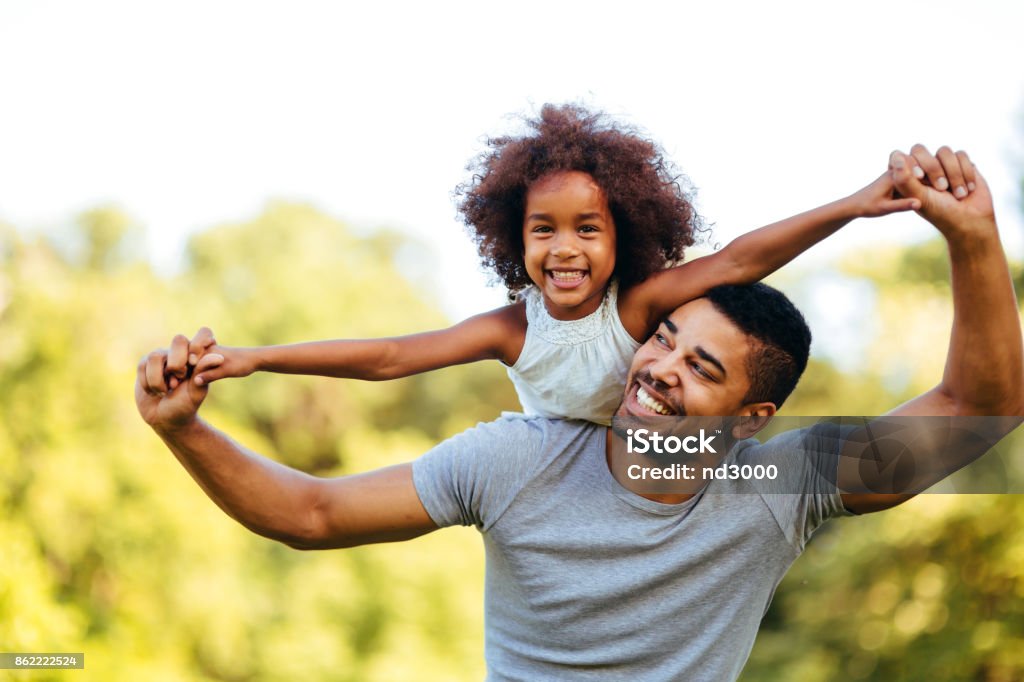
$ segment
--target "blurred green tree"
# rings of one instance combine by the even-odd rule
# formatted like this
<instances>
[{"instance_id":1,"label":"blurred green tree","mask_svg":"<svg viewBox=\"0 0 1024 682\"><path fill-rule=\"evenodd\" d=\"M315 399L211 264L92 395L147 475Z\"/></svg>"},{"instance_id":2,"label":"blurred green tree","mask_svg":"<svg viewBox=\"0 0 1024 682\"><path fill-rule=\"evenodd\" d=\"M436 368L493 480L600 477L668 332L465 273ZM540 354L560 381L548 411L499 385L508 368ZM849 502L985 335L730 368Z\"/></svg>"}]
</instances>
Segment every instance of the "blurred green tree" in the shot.
<instances>
[{"instance_id":1,"label":"blurred green tree","mask_svg":"<svg viewBox=\"0 0 1024 682\"><path fill-rule=\"evenodd\" d=\"M58 245L46 237L27 242L8 226L0 230L0 474L0 647L4 651L85 650L90 678L107 680L266 679L423 679L426 670L440 679L482 675L481 555L472 533L443 533L406 545L304 555L248 534L212 505L136 415L131 391L135 362L145 350L166 344L172 334L210 324L226 343L242 345L346 336L391 335L446 324L423 290L404 278L394 259L407 244L391 234L358 235L309 207L279 204L250 222L208 230L190 242L185 270L171 280L156 276L133 250L133 221L113 208L89 212ZM214 385L207 414L249 445L324 476L409 460L441 438L517 405L500 366L452 369L405 381L377 384L310 378L260 376Z\"/></svg>"}]
</instances>

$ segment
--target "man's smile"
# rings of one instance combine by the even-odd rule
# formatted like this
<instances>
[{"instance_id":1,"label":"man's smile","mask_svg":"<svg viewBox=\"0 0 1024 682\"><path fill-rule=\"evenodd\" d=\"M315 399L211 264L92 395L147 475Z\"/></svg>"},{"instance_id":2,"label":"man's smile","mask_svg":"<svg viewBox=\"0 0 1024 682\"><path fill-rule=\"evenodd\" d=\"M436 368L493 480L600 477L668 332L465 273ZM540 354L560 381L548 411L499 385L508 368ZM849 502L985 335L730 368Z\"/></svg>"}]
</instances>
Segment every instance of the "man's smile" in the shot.
<instances>
[{"instance_id":1,"label":"man's smile","mask_svg":"<svg viewBox=\"0 0 1024 682\"><path fill-rule=\"evenodd\" d=\"M645 370L636 375L628 396L628 407L630 412L653 415L667 416L685 414L684 410L680 409L671 399L659 392L654 386L658 383Z\"/></svg>"},{"instance_id":2,"label":"man's smile","mask_svg":"<svg viewBox=\"0 0 1024 682\"><path fill-rule=\"evenodd\" d=\"M665 404L656 399L646 392L644 388L638 384L637 393L636 391L637 402L653 411L663 415L669 415L673 413Z\"/></svg>"}]
</instances>

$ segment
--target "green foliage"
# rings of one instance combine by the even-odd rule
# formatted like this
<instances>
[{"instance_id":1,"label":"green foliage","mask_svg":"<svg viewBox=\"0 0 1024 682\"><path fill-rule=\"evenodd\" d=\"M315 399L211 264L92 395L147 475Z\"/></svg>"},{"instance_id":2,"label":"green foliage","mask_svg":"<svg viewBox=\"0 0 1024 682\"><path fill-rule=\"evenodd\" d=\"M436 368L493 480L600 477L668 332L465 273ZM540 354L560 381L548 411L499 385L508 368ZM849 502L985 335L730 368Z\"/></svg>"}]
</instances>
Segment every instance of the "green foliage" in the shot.
<instances>
[{"instance_id":1,"label":"green foliage","mask_svg":"<svg viewBox=\"0 0 1024 682\"><path fill-rule=\"evenodd\" d=\"M389 233L359 235L311 208L280 203L250 222L213 228L191 241L185 270L170 281L159 277L132 253L133 222L112 208L83 216L73 250L43 240L27 241L0 224L0 518L0 651L86 651L88 680L380 680L482 678L482 554L474 530L448 530L408 543L335 552L301 553L253 536L229 519L209 501L135 413L131 389L138 357L178 333L209 324L226 345L245 345L407 333L446 325L424 289L407 281L396 262L408 243ZM925 496L885 515L834 523L817 537L778 591L744 680L918 679L1018 679L1024 675L1024 535L1024 506L1013 497ZM306 470L328 476L410 460L439 439L517 405L503 371L496 363L454 369L383 384L262 375L216 384L205 409L209 419L249 446ZM846 265L848 274L869 279L879 291L879 333L856 376L816 361L787 408L788 415L877 413L931 385L940 371L950 319L943 251L940 244L913 251L881 250L870 262ZM72 674L11 673L12 679L79 679Z\"/></svg>"},{"instance_id":2,"label":"green foliage","mask_svg":"<svg viewBox=\"0 0 1024 682\"><path fill-rule=\"evenodd\" d=\"M482 557L473 533L446 532L402 546L305 555L253 536L223 515L204 495L136 414L132 394L136 361L146 350L166 344L172 334L210 324L223 342L234 345L404 333L440 326L447 322L392 264L397 239L385 234L360 237L310 208L278 204L250 223L213 229L192 240L187 269L172 281L161 280L131 254L131 221L112 209L89 213L79 223L79 249L62 250L46 240L25 243L7 228L0 235L0 477L0 651L86 651L89 680L422 679L425 670L442 679L482 676ZM449 369L412 380L374 384L333 380L259 376L214 386L207 410L210 419L255 448L326 476L412 459L437 440L516 405L499 365Z\"/></svg>"},{"instance_id":3,"label":"green foliage","mask_svg":"<svg viewBox=\"0 0 1024 682\"><path fill-rule=\"evenodd\" d=\"M89 269L100 272L107 272L116 268L130 256L127 252L131 247L129 236L138 231L126 215L115 208L108 207L87 212L80 219L79 224L84 241L83 264Z\"/></svg>"}]
</instances>

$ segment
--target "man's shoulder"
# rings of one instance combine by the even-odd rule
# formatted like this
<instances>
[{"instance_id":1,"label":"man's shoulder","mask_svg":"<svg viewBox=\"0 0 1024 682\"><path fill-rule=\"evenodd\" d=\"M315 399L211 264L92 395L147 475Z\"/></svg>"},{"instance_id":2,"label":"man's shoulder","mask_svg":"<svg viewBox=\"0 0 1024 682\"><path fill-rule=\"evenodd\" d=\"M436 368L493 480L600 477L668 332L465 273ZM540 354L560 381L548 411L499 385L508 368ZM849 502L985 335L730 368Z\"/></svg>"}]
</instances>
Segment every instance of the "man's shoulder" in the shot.
<instances>
[{"instance_id":1,"label":"man's shoulder","mask_svg":"<svg viewBox=\"0 0 1024 682\"><path fill-rule=\"evenodd\" d=\"M459 457L517 459L546 459L580 447L598 429L606 428L599 425L583 421L539 417L516 414L505 414L499 419L489 422L483 422L449 439L434 449Z\"/></svg>"},{"instance_id":2,"label":"man's shoulder","mask_svg":"<svg viewBox=\"0 0 1024 682\"><path fill-rule=\"evenodd\" d=\"M496 420L488 422L481 422L459 435L474 438L497 438L520 439L557 438L579 434L601 426L585 421L537 416L506 412Z\"/></svg>"},{"instance_id":3,"label":"man's shoulder","mask_svg":"<svg viewBox=\"0 0 1024 682\"><path fill-rule=\"evenodd\" d=\"M809 421L800 417L785 421L776 429L767 429L758 434L756 438L748 438L735 444L733 452L737 459L750 458L770 458L776 456L790 456L794 454L811 453L827 454L837 452L839 444L849 436L850 427L825 420Z\"/></svg>"},{"instance_id":4,"label":"man's shoulder","mask_svg":"<svg viewBox=\"0 0 1024 682\"><path fill-rule=\"evenodd\" d=\"M552 468L552 463L575 459L566 455L578 453L596 441L594 430L603 427L585 422L529 417L507 417L492 422L482 423L442 443L413 463L413 477L418 493L428 512L438 525L473 524L485 529L495 522L523 489Z\"/></svg>"}]
</instances>

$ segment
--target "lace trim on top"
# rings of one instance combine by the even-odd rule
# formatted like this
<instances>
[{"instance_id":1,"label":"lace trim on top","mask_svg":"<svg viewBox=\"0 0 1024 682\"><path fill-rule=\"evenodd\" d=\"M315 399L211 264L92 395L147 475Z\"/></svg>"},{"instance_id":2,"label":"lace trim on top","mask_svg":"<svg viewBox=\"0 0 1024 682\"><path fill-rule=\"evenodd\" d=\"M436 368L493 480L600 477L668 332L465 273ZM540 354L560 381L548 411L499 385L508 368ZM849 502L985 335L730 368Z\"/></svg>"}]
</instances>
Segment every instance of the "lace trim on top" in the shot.
<instances>
[{"instance_id":1,"label":"lace trim on top","mask_svg":"<svg viewBox=\"0 0 1024 682\"><path fill-rule=\"evenodd\" d=\"M534 285L523 291L526 303L528 324L530 331L549 343L566 346L579 344L600 336L607 328L614 316L617 297L617 283L613 281L609 285L601 304L594 312L578 320L563 321L551 317L544 304L543 296Z\"/></svg>"}]
</instances>

